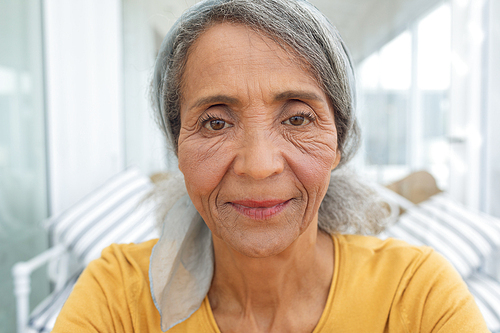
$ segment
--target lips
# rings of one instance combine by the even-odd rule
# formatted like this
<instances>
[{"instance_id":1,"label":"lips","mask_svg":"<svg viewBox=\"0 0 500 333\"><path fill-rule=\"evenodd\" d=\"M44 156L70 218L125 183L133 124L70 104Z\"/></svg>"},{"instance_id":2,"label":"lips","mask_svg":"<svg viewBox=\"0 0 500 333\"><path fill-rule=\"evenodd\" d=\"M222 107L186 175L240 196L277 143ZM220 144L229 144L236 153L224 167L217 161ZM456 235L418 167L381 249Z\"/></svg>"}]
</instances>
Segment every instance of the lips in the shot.
<instances>
[{"instance_id":1,"label":"lips","mask_svg":"<svg viewBox=\"0 0 500 333\"><path fill-rule=\"evenodd\" d=\"M234 209L241 214L249 218L257 220L263 220L271 218L275 216L285 209L288 204L289 204L290 200L273 199L271 200L265 200L261 201L253 200L242 200L232 201L231 204Z\"/></svg>"}]
</instances>

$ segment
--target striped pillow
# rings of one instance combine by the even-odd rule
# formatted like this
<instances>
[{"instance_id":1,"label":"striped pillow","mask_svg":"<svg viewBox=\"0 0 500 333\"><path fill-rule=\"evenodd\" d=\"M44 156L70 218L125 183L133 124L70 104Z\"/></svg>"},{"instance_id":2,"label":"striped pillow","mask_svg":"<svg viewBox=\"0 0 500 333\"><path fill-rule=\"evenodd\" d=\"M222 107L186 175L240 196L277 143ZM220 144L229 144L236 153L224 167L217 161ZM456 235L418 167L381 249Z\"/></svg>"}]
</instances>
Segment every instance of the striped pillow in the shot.
<instances>
[{"instance_id":1,"label":"striped pillow","mask_svg":"<svg viewBox=\"0 0 500 333\"><path fill-rule=\"evenodd\" d=\"M470 291L474 297L479 308L486 322L489 329L494 333L500 333L500 284L487 275L479 273L476 273L465 280L468 286Z\"/></svg>"},{"instance_id":2,"label":"striped pillow","mask_svg":"<svg viewBox=\"0 0 500 333\"><path fill-rule=\"evenodd\" d=\"M401 215L397 223L386 230L386 236L402 239L413 245L426 245L430 246L447 258L464 278L468 277L484 263L485 258L500 246L500 221L484 214L467 209L457 202L443 194L439 194L409 209Z\"/></svg>"},{"instance_id":3,"label":"striped pillow","mask_svg":"<svg viewBox=\"0 0 500 333\"><path fill-rule=\"evenodd\" d=\"M92 260L98 258L103 249L113 243L139 243L159 236L155 228L154 206L152 202L144 201L145 195L149 193L153 186L148 177L144 176L135 168L130 168L111 178L100 187L85 197L75 205L58 216L49 220L47 226L56 244L63 244L71 251L84 266Z\"/></svg>"}]
</instances>

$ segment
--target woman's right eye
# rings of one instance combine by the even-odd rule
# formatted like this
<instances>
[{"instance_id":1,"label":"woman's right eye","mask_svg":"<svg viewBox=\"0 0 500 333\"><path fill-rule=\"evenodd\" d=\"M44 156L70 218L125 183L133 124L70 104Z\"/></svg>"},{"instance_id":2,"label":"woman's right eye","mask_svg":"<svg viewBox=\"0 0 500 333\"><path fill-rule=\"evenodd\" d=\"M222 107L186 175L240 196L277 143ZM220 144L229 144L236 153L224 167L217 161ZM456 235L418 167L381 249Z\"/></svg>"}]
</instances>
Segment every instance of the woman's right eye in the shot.
<instances>
[{"instance_id":1,"label":"woman's right eye","mask_svg":"<svg viewBox=\"0 0 500 333\"><path fill-rule=\"evenodd\" d=\"M213 119L205 122L204 127L210 130L218 131L223 129L229 127L229 124L224 121L225 120L219 119Z\"/></svg>"}]
</instances>

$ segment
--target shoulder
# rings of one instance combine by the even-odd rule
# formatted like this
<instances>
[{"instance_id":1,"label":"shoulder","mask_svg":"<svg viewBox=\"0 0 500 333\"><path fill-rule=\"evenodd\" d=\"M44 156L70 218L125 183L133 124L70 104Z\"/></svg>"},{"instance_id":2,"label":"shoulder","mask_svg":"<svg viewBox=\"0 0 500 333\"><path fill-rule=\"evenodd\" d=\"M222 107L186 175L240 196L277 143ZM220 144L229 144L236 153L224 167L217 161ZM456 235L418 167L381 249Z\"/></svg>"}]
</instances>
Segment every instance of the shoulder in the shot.
<instances>
[{"instance_id":1,"label":"shoulder","mask_svg":"<svg viewBox=\"0 0 500 333\"><path fill-rule=\"evenodd\" d=\"M339 282L344 289L358 289L365 287L370 288L378 286L394 295L409 282L415 283L421 276L415 273L423 270L434 272L445 270L454 274L454 270L443 257L427 246L413 246L403 241L390 238L382 240L375 237L355 235L335 235L338 253L336 257L338 261L337 265L339 272ZM429 283L428 279L422 283ZM372 294L373 290L366 290ZM368 285L364 280L369 281Z\"/></svg>"},{"instance_id":2,"label":"shoulder","mask_svg":"<svg viewBox=\"0 0 500 333\"><path fill-rule=\"evenodd\" d=\"M152 250L153 246L158 242L158 238L140 243L118 244L112 244L104 249L103 250L100 259L96 259L99 260L111 256L121 257L123 256L134 259L134 261L144 261L144 257L146 256L148 261Z\"/></svg>"},{"instance_id":3,"label":"shoulder","mask_svg":"<svg viewBox=\"0 0 500 333\"><path fill-rule=\"evenodd\" d=\"M381 332L386 325L396 331L408 331L429 332L441 329L445 332L455 332L464 327L478 328L477 332L485 331L484 321L473 299L461 277L446 259L429 247L423 246L412 246L403 241L392 239L381 240L375 237L352 235L335 235L339 253L336 257L339 261L336 266L339 274L336 289L338 305L343 304L336 310L342 312L344 308L357 309L355 313L346 312L346 317L354 318L353 325L359 325L357 317L361 314L370 327L381 327Z\"/></svg>"},{"instance_id":4,"label":"shoulder","mask_svg":"<svg viewBox=\"0 0 500 333\"><path fill-rule=\"evenodd\" d=\"M372 283L392 291L394 297L404 299L432 292L438 285L443 289L453 288L466 290L466 286L461 277L451 264L441 255L431 248L426 246L413 246L403 241L391 238L382 240L375 237L354 235L338 235L340 268L343 278L349 279L354 275L370 279Z\"/></svg>"},{"instance_id":5,"label":"shoulder","mask_svg":"<svg viewBox=\"0 0 500 333\"><path fill-rule=\"evenodd\" d=\"M149 291L149 264L151 252L157 240L152 240L138 244L114 244L104 249L100 258L91 262L80 276L58 317L54 328L54 332L70 331L75 332L89 332L93 331L106 332L125 332L137 330L152 331L149 325L153 323L159 325L159 319Z\"/></svg>"},{"instance_id":6,"label":"shoulder","mask_svg":"<svg viewBox=\"0 0 500 333\"><path fill-rule=\"evenodd\" d=\"M134 244L136 243L124 244L113 244L104 249L101 254L101 257L91 262L88 267L94 269L103 266L117 265L123 268L129 266L133 266L141 270L148 270L151 253L153 248L159 239L154 239L142 243Z\"/></svg>"},{"instance_id":7,"label":"shoulder","mask_svg":"<svg viewBox=\"0 0 500 333\"><path fill-rule=\"evenodd\" d=\"M366 268L377 267L377 273L387 279L386 273L404 280L407 283L419 281L422 279L422 283L429 285L436 279L445 276L456 283L463 284L461 277L451 264L440 254L428 246L416 246L408 244L404 241L391 238L383 240L371 236L349 235L339 235L338 239L341 255L347 264L347 261L357 267L361 266L360 263L365 263Z\"/></svg>"},{"instance_id":8,"label":"shoulder","mask_svg":"<svg viewBox=\"0 0 500 333\"><path fill-rule=\"evenodd\" d=\"M411 245L404 241L393 238L382 239L372 236L359 235L343 234L338 234L334 236L339 240L339 243L353 248L363 248L372 251L377 251L381 249L399 249L404 248L416 250L420 253L420 249L428 247L422 246L415 246Z\"/></svg>"},{"instance_id":9,"label":"shoulder","mask_svg":"<svg viewBox=\"0 0 500 333\"><path fill-rule=\"evenodd\" d=\"M372 236L350 235L335 235L337 240L340 253L344 260L350 260L369 262L373 264L382 265L390 263L393 270L397 266L406 267L409 265L418 265L424 262L428 262L428 265L439 264L447 261L429 247L425 246L413 246L403 241L391 238L383 240Z\"/></svg>"},{"instance_id":10,"label":"shoulder","mask_svg":"<svg viewBox=\"0 0 500 333\"><path fill-rule=\"evenodd\" d=\"M84 273L97 279L102 283L119 279L123 282L120 284L129 284L142 279L148 280L149 263L152 250L157 241L157 239L137 244L132 243L128 244L113 244L104 249L101 254L101 257L90 262Z\"/></svg>"}]
</instances>

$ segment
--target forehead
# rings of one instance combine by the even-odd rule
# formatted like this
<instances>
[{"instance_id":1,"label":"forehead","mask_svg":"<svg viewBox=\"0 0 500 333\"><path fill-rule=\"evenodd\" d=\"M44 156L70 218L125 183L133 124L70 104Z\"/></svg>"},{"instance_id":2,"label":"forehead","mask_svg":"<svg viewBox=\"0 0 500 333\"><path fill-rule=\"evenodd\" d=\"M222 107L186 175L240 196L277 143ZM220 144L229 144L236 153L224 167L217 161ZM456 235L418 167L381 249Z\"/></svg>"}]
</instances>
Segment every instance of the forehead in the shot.
<instances>
[{"instance_id":1,"label":"forehead","mask_svg":"<svg viewBox=\"0 0 500 333\"><path fill-rule=\"evenodd\" d=\"M294 52L278 44L267 36L241 24L227 23L219 23L211 27L196 40L189 50L185 68L182 79L182 92L183 100L188 99L192 94L207 95L223 92L237 94L257 86L270 94L280 94L276 89L287 90L296 90L301 87L316 90L321 90L317 81L304 60L299 58Z\"/></svg>"},{"instance_id":2,"label":"forehead","mask_svg":"<svg viewBox=\"0 0 500 333\"><path fill-rule=\"evenodd\" d=\"M222 54L231 59L243 59L243 57L256 57L262 53L267 53L267 56L273 56L278 57L286 62L292 61L297 64L303 64L306 62L300 59L291 48L282 43L278 44L277 41L269 37L266 33L252 29L253 28L237 23L225 22L221 23L216 23L210 27L199 36L190 48L188 54L188 62L190 55L203 53L205 57L215 53L217 58Z\"/></svg>"}]
</instances>

